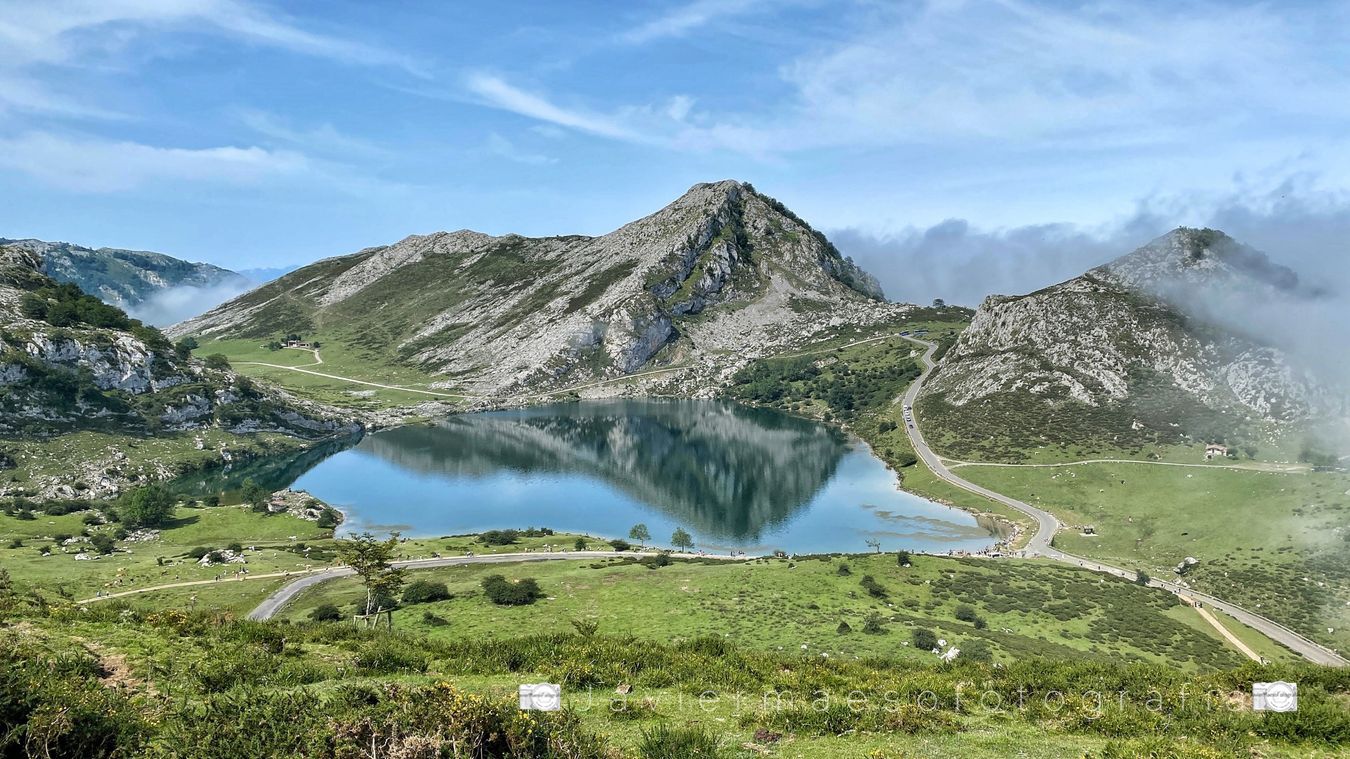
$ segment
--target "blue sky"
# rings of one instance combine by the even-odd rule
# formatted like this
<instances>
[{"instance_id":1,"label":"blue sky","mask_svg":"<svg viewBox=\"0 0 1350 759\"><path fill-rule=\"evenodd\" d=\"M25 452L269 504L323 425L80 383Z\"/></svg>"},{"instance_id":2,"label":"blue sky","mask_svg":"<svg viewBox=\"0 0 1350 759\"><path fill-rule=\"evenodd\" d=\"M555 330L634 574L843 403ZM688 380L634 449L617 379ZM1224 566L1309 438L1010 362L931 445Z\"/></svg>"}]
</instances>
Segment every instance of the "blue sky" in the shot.
<instances>
[{"instance_id":1,"label":"blue sky","mask_svg":"<svg viewBox=\"0 0 1350 759\"><path fill-rule=\"evenodd\" d=\"M1315 268L1343 260L1350 152L1350 3L960 2L682 0L621 3L263 2L255 0L0 1L0 235L149 249L238 269L301 263L444 228L529 234L602 233L663 206L695 182L731 177L753 182L835 237L899 296L918 299L930 292L968 301L982 292L1024 290L1131 248L1169 225L1227 220L1254 241ZM1310 240L1268 222L1292 210L1313 218Z\"/></svg>"}]
</instances>

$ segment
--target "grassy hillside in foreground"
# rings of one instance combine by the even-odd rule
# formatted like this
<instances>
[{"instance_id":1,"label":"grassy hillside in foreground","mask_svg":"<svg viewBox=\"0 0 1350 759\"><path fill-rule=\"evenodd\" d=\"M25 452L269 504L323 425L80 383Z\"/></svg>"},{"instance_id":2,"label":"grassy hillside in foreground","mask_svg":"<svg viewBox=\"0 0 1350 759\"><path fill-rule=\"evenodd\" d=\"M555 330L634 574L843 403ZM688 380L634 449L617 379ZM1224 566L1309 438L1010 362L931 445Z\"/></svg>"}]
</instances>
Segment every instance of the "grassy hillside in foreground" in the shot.
<instances>
[{"instance_id":1,"label":"grassy hillside in foreground","mask_svg":"<svg viewBox=\"0 0 1350 759\"><path fill-rule=\"evenodd\" d=\"M1350 476L1334 472L1281 473L1136 464L1087 464L1061 467L1015 467L963 466L956 470L964 478L1052 511L1068 526L1094 526L1095 536L1070 528L1056 537L1055 545L1063 550L1146 571L1154 576L1174 578L1173 567L1189 555L1202 562L1186 575L1185 582L1281 622L1319 641L1344 650L1350 649L1350 518Z\"/></svg>"},{"instance_id":2,"label":"grassy hillside in foreground","mask_svg":"<svg viewBox=\"0 0 1350 759\"><path fill-rule=\"evenodd\" d=\"M845 661L804 652L756 653L709 635L672 645L631 638L567 632L499 640L435 640L404 632L373 631L346 624L241 623L215 613L144 612L114 604L81 610L0 596L0 750L9 755L44 747L52 756L271 757L465 756L636 759L787 757L1056 757L1217 759L1224 756L1345 757L1350 739L1350 672L1302 665L1242 668L1203 675L1148 665L1027 660L997 667L971 662L939 665L881 659ZM1299 682L1300 709L1290 714L1253 713L1248 700L1252 682L1279 678ZM544 680L564 685L563 711L527 714L516 709L516 685Z\"/></svg>"},{"instance_id":3,"label":"grassy hillside in foreground","mask_svg":"<svg viewBox=\"0 0 1350 759\"><path fill-rule=\"evenodd\" d=\"M398 613L399 625L440 637L499 637L519 630L565 628L573 618L595 619L606 632L634 634L660 641L685 639L717 630L741 645L769 650L809 647L843 656L883 655L930 659L909 647L914 628L925 628L972 652L982 648L1002 661L1029 656L1147 661L1191 668L1218 668L1237 665L1242 659L1190 610L1166 594L1072 568L1040 564L916 556L903 568L892 553L831 558L682 562L651 569L633 559L418 569L413 578L448 582L455 598ZM117 507L48 514L9 504L0 514L0 560L16 587L71 601L92 598L98 593L135 593L125 598L141 609L222 609L243 615L280 585L280 575L333 566L336 558L332 529L286 514L265 514L240 506L208 506L179 504L168 524L147 540L133 533L114 542L114 552L100 556L90 541L97 536L118 536L121 525L107 521ZM597 549L610 547L598 539L539 530L496 546L476 535L407 539L398 546L400 559L527 551L548 545L572 548L578 539ZM485 603L478 585L488 574L539 577L550 599L532 607L504 609ZM357 590L350 580L335 580L310 589L285 614L299 620L321 603L349 604ZM239 549L245 563L201 565L197 558L208 551ZM872 615L880 629L862 633ZM432 617L454 620L447 627ZM841 621L853 632L839 632ZM1269 651L1275 660L1287 653Z\"/></svg>"},{"instance_id":4,"label":"grassy hillside in foreground","mask_svg":"<svg viewBox=\"0 0 1350 759\"><path fill-rule=\"evenodd\" d=\"M1031 657L1164 663L1184 669L1233 667L1243 662L1194 611L1167 594L1075 569L1048 564L914 556L909 567L899 567L894 554L761 560L743 563L679 561L660 567L633 559L535 564L471 565L419 570L413 579L445 583L452 599L411 605L398 613L397 626L438 640L512 637L522 631L566 630L574 619L595 622L604 633L631 635L659 642L675 642L717 634L739 645L759 650L808 651L817 656L852 658L878 656L933 662L936 656L911 644L916 630L923 629L975 656L988 654L1002 662ZM357 582L344 578L308 589L283 614L298 622L323 603L351 609L363 595ZM512 580L535 578L546 597L533 605L504 608L487 601L480 582L493 574Z\"/></svg>"}]
</instances>

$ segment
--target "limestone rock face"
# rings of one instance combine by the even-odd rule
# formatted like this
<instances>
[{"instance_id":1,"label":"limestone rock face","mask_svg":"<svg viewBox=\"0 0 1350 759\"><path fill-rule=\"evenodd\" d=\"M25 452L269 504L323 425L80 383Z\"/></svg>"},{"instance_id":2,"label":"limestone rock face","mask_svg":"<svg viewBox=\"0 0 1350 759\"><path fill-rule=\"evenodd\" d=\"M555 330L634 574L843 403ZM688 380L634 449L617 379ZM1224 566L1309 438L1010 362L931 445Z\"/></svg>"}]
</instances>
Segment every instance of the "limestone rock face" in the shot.
<instances>
[{"instance_id":1,"label":"limestone rock face","mask_svg":"<svg viewBox=\"0 0 1350 759\"><path fill-rule=\"evenodd\" d=\"M708 362L731 366L804 340L837 317L864 324L893 316L900 307L884 303L876 281L839 253L824 237L777 202L746 184L730 180L697 185L662 210L599 237L495 237L465 230L409 237L396 243L315 263L168 330L173 336L270 338L293 332L355 347L390 364L412 365L447 376L443 384L486 395L527 392L675 366L694 372Z\"/></svg>"}]
</instances>

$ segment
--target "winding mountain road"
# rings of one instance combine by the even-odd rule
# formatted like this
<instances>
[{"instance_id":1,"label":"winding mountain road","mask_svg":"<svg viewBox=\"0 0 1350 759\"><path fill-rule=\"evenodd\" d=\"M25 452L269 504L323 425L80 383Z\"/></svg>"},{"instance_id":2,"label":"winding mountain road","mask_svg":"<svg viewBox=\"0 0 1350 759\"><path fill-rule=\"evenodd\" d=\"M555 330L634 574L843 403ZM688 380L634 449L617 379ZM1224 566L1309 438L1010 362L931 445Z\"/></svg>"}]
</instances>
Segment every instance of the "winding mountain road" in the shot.
<instances>
[{"instance_id":1,"label":"winding mountain road","mask_svg":"<svg viewBox=\"0 0 1350 759\"><path fill-rule=\"evenodd\" d=\"M1131 580L1136 578L1136 572L1060 551L1050 544L1061 525L1057 518L1048 512L1024 502L988 489L964 479L952 472L941 458L926 443L912 407L935 365L932 357L938 345L904 335L906 340L927 347L921 357L922 373L911 385L903 396L905 415L905 428L916 453L936 476L950 484L1007 506L1025 514L1035 521L1037 528L1024 550L1025 555L1043 557ZM1315 663L1332 666L1350 666L1350 662L1335 652L1280 624L1216 597L1167 581L1151 579L1148 586L1164 589L1184 598L1192 599L1224 612Z\"/></svg>"}]
</instances>

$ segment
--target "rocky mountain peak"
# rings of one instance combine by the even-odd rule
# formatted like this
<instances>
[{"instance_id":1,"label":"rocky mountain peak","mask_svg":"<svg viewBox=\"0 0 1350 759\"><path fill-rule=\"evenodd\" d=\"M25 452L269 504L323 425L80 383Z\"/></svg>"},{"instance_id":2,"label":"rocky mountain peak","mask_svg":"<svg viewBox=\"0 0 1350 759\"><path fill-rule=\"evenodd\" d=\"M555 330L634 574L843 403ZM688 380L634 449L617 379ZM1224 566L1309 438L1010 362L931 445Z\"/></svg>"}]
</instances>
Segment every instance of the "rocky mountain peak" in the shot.
<instances>
[{"instance_id":1,"label":"rocky mountain peak","mask_svg":"<svg viewBox=\"0 0 1350 759\"><path fill-rule=\"evenodd\" d=\"M1237 288L1296 293L1301 285L1295 272L1271 261L1267 255L1235 240L1219 230L1181 227L1157 238L1137 250L1093 270L1091 274L1128 288L1162 297L1195 288Z\"/></svg>"},{"instance_id":2,"label":"rocky mountain peak","mask_svg":"<svg viewBox=\"0 0 1350 759\"><path fill-rule=\"evenodd\" d=\"M726 356L742 357L801 339L850 314L861 323L889 317L895 309L884 303L876 281L839 253L828 239L776 200L737 180L696 184L658 211L601 236L495 237L466 230L411 236L392 244L314 263L169 330L171 334L204 338L304 333L328 344L349 339L389 361L456 377L459 388L496 392L616 376L674 363L719 372Z\"/></svg>"}]
</instances>

